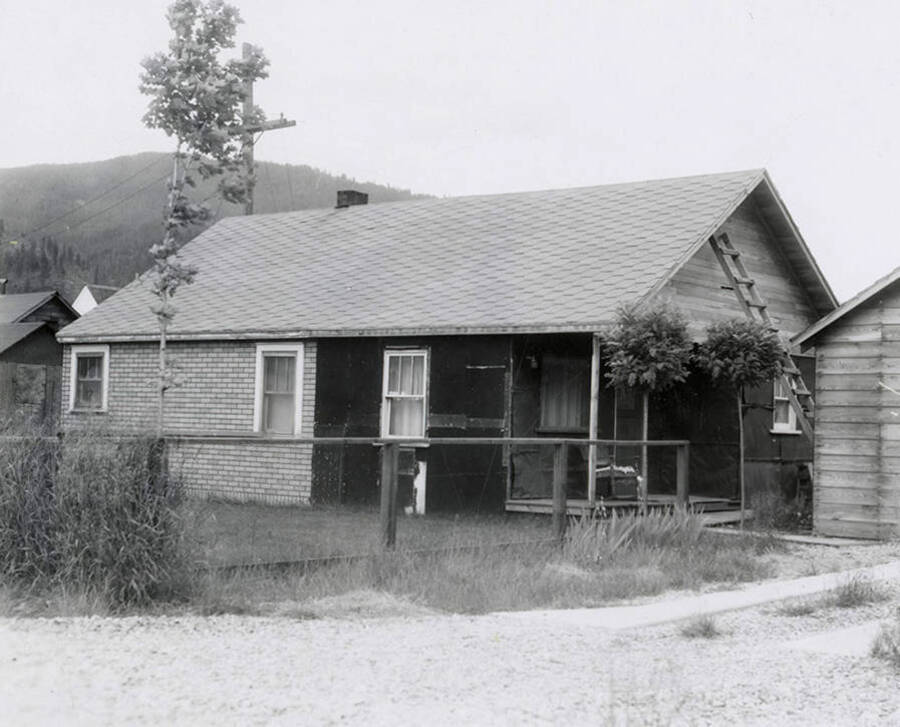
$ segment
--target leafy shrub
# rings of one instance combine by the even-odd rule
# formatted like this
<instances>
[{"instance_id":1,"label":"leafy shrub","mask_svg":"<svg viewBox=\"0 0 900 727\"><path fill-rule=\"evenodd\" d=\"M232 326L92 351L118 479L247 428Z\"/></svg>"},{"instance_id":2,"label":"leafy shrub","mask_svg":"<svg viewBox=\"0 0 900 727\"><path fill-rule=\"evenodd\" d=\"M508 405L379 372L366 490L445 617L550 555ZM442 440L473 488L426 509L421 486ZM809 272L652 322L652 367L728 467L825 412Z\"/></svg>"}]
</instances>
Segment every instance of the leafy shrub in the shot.
<instances>
[{"instance_id":1,"label":"leafy shrub","mask_svg":"<svg viewBox=\"0 0 900 727\"><path fill-rule=\"evenodd\" d=\"M810 499L802 495L787 499L780 491L769 488L753 492L750 496L748 506L753 510L753 525L754 529L765 531L776 531L805 532L812 529L812 503Z\"/></svg>"},{"instance_id":2,"label":"leafy shrub","mask_svg":"<svg viewBox=\"0 0 900 727\"><path fill-rule=\"evenodd\" d=\"M60 442L36 437L4 440L0 445L0 566L5 575L32 586L76 588L95 593L114 607L144 603L172 595L182 581L187 565L182 508L182 490L177 480L167 475L162 444L151 437L112 438L93 432L70 434Z\"/></svg>"},{"instance_id":3,"label":"leafy shrub","mask_svg":"<svg viewBox=\"0 0 900 727\"><path fill-rule=\"evenodd\" d=\"M734 319L710 325L707 329L707 340L697 348L696 362L715 382L723 382L736 389L758 386L771 380L783 371L785 355L778 337L762 323L748 319Z\"/></svg>"},{"instance_id":4,"label":"leafy shrub","mask_svg":"<svg viewBox=\"0 0 900 727\"><path fill-rule=\"evenodd\" d=\"M629 306L618 309L616 325L606 334L606 347L608 371L606 375L613 386L636 387L651 391L661 391L685 380L688 374L693 348L684 315L663 303L650 307Z\"/></svg>"}]
</instances>

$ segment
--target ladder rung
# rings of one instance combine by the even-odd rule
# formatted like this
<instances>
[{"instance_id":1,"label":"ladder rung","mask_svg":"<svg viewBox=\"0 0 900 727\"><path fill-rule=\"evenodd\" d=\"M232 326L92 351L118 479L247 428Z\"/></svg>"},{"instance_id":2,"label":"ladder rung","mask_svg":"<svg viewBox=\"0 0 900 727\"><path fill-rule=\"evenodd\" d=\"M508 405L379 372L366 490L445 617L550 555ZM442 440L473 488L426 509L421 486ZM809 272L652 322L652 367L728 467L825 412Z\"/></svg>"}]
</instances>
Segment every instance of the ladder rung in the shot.
<instances>
[{"instance_id":1,"label":"ladder rung","mask_svg":"<svg viewBox=\"0 0 900 727\"><path fill-rule=\"evenodd\" d=\"M783 368L782 370L785 375L793 376L797 376L801 375L800 370L795 367L789 368Z\"/></svg>"},{"instance_id":2,"label":"ladder rung","mask_svg":"<svg viewBox=\"0 0 900 727\"><path fill-rule=\"evenodd\" d=\"M750 286L755 285L755 280L750 278L734 277L734 282L744 285Z\"/></svg>"},{"instance_id":3,"label":"ladder rung","mask_svg":"<svg viewBox=\"0 0 900 727\"><path fill-rule=\"evenodd\" d=\"M754 307L759 309L763 309L767 308L767 304L758 302L748 301L747 300L747 305L751 307Z\"/></svg>"},{"instance_id":4,"label":"ladder rung","mask_svg":"<svg viewBox=\"0 0 900 727\"><path fill-rule=\"evenodd\" d=\"M724 254L730 256L734 258L740 257L740 252L734 248L728 247L719 242L719 250Z\"/></svg>"}]
</instances>

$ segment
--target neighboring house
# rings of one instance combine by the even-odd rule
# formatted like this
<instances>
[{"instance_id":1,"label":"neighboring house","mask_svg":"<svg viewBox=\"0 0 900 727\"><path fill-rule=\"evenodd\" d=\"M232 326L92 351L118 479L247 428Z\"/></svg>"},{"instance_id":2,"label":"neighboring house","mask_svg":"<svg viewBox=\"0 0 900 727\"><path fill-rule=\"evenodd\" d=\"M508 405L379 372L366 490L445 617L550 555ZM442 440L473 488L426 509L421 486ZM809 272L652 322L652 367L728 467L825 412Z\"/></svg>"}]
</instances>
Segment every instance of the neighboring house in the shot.
<instances>
[{"instance_id":1,"label":"neighboring house","mask_svg":"<svg viewBox=\"0 0 900 727\"><path fill-rule=\"evenodd\" d=\"M56 341L56 332L79 316L56 291L15 294L5 294L6 281L0 278L0 323L0 416L6 422L24 416L30 420L52 425L56 420L60 407L60 390L62 355L62 345Z\"/></svg>"},{"instance_id":2,"label":"neighboring house","mask_svg":"<svg viewBox=\"0 0 900 727\"><path fill-rule=\"evenodd\" d=\"M777 326L789 337L837 307L836 301L765 171L752 171L574 189L365 205L364 195L340 192L338 208L224 219L184 247L184 259L200 269L194 284L179 288L168 344L186 384L167 393L167 430L176 438L181 470L195 490L228 497L287 502L374 502L378 496L378 450L374 446L310 444L296 438L329 436L438 437L561 436L636 439L641 435L639 397L601 387L592 401L590 378L603 382L603 362L593 345L623 303L667 299L684 310L698 339L709 322L744 315L712 249L711 237L724 231L740 253ZM58 336L64 344L64 422L70 427L101 413L114 428L153 427L158 336L148 285L139 279ZM453 445L411 445L404 460L419 509L528 509L550 494L551 447ZM737 495L737 425L732 396L697 379L671 396L652 399L650 437L691 439L690 494L725 504ZM747 415L747 470L750 486L796 480L798 463L811 462L811 447L771 385L755 393L761 405ZM650 492L662 496L674 491L673 451L654 453L650 463ZM569 496L582 499L591 490L586 446L569 457ZM632 464L638 457L634 449L596 452L597 463ZM597 484L597 494L611 496L608 481ZM809 358L800 367L812 374Z\"/></svg>"},{"instance_id":3,"label":"neighboring house","mask_svg":"<svg viewBox=\"0 0 900 727\"><path fill-rule=\"evenodd\" d=\"M814 483L814 526L817 531L829 535L872 538L888 538L900 535L900 364L900 268L897 268L803 332L795 341L804 347L815 347L817 367L816 397L816 429Z\"/></svg>"},{"instance_id":4,"label":"neighboring house","mask_svg":"<svg viewBox=\"0 0 900 727\"><path fill-rule=\"evenodd\" d=\"M89 285L85 284L82 288L71 305L77 313L81 316L92 310L100 303L117 291L119 289L111 286Z\"/></svg>"}]
</instances>

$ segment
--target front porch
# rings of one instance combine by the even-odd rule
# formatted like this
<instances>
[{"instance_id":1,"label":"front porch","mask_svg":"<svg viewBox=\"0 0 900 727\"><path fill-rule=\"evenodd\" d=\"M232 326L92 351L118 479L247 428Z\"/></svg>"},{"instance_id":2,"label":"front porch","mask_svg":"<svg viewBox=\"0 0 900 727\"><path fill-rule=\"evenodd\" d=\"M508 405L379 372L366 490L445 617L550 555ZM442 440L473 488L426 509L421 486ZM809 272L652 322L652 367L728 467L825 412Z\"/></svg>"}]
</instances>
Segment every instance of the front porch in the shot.
<instances>
[{"instance_id":1,"label":"front porch","mask_svg":"<svg viewBox=\"0 0 900 727\"><path fill-rule=\"evenodd\" d=\"M511 444L506 450L507 490L503 508L508 512L549 513L553 511L553 482L562 477L568 515L613 511L624 513L640 509L642 498L649 509L672 508L676 502L725 521L741 519L738 486L738 429L733 397L696 376L668 394L651 396L645 419L639 391L608 388L600 334L569 334L565 336L533 336L517 339L511 352L509 413L512 438L529 438L532 442ZM554 439L566 438L565 464L560 465L551 445ZM647 441L647 458L642 457L642 444Z\"/></svg>"}]
</instances>

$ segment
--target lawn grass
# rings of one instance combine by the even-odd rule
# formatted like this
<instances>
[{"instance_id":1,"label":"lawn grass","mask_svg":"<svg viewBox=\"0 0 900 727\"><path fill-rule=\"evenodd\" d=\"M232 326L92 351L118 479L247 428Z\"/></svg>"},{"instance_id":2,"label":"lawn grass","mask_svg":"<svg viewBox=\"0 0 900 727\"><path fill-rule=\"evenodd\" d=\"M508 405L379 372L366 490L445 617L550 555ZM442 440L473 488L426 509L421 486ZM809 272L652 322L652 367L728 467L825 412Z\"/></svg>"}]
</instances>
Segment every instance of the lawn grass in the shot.
<instances>
[{"instance_id":1,"label":"lawn grass","mask_svg":"<svg viewBox=\"0 0 900 727\"><path fill-rule=\"evenodd\" d=\"M357 592L380 592L419 607L461 613L564 607L586 607L659 594L667 590L700 588L706 584L728 584L755 580L772 575L758 538L725 536L701 528L696 516L684 513L574 523L564 545L548 542L550 518L529 516L403 518L398 526L398 551L390 553L379 552L377 513L313 508L274 508L216 505L205 536L213 548L208 561L250 563L294 558L371 553L373 557L338 562L322 567L275 572L267 569L209 570L198 582L192 602L201 613L266 613L272 603L299 604L301 614L310 610L303 604ZM520 543L514 548L471 548L498 543ZM413 551L464 546L438 552Z\"/></svg>"},{"instance_id":2,"label":"lawn grass","mask_svg":"<svg viewBox=\"0 0 900 727\"><path fill-rule=\"evenodd\" d=\"M379 515L378 510L345 507L273 506L216 502L194 503L197 524L195 532L199 558L211 565L258 564L340 556L372 555L381 551ZM451 515L399 516L397 528L397 550L411 550L494 544L549 539L551 535L549 517L512 514L508 515Z\"/></svg>"}]
</instances>

